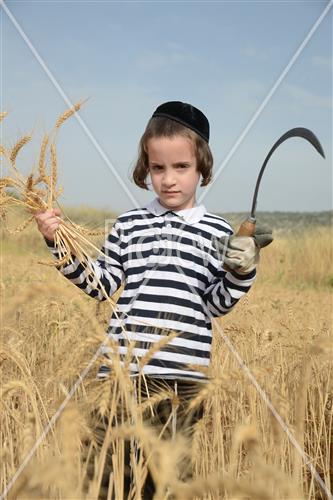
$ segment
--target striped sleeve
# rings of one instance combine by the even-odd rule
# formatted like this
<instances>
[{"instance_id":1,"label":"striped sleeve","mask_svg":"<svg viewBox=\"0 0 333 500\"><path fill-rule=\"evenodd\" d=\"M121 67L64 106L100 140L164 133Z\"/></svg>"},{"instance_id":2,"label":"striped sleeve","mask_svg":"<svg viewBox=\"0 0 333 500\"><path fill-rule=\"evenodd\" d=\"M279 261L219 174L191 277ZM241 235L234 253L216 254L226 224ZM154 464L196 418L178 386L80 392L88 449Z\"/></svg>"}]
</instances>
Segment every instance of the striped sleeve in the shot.
<instances>
[{"instance_id":1,"label":"striped sleeve","mask_svg":"<svg viewBox=\"0 0 333 500\"><path fill-rule=\"evenodd\" d=\"M242 296L244 296L250 289L256 277L256 269L245 275L241 275L234 272L225 271L222 267L213 281L206 290L203 297L204 302L210 313L213 317L217 317L225 315L233 309Z\"/></svg>"},{"instance_id":2,"label":"striped sleeve","mask_svg":"<svg viewBox=\"0 0 333 500\"><path fill-rule=\"evenodd\" d=\"M59 271L69 280L88 295L101 301L106 300L106 295L110 297L118 290L124 280L124 273L120 250L120 238L117 223L115 223L102 248L99 256L96 260L90 259L88 265L81 263L77 257L72 256L72 262L58 267ZM46 240L47 245L55 258L59 258L58 251L52 242Z\"/></svg>"}]
</instances>

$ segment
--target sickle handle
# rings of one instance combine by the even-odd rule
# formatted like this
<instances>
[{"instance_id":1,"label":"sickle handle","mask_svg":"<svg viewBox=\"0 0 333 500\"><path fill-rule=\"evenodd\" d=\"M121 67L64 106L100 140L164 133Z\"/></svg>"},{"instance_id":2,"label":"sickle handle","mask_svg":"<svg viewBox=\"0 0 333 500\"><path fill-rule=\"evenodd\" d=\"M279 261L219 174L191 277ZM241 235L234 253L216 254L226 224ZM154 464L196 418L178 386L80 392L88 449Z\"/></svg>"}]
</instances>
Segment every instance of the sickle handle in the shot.
<instances>
[{"instance_id":1,"label":"sickle handle","mask_svg":"<svg viewBox=\"0 0 333 500\"><path fill-rule=\"evenodd\" d=\"M254 218L250 217L248 219L242 222L236 234L238 236L253 236L255 231L255 227L256 221Z\"/></svg>"}]
</instances>

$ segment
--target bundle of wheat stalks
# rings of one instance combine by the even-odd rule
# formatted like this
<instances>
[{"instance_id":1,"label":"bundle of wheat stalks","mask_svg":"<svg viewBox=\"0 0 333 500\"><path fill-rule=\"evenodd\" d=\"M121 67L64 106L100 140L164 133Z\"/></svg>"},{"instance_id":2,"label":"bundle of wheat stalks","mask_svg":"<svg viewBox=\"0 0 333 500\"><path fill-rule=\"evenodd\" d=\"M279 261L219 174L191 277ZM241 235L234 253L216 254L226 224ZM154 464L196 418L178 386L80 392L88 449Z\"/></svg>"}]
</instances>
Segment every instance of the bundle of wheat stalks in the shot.
<instances>
[{"instance_id":1,"label":"bundle of wheat stalks","mask_svg":"<svg viewBox=\"0 0 333 500\"><path fill-rule=\"evenodd\" d=\"M9 150L0 144L0 158L5 158L4 167L8 169L8 175L0 178L0 215L7 231L12 234L23 231L34 218L37 213L52 209L55 204L59 205L58 198L63 191L62 187L57 186L58 174L56 140L61 126L80 109L85 101L80 101L59 116L51 133L44 136L41 144L38 163L38 172L32 172L26 178L17 168L16 161L19 153L26 144L32 139L32 135L25 135L19 139L13 147ZM59 218L60 224L54 235L54 244L59 257L48 261L38 261L42 264L59 267L73 261L73 256L77 257L81 264L87 269L88 275L100 288L113 312L118 319L117 304L108 294L100 279L96 276L90 256L94 252L101 255L103 251L97 247L88 237L104 234L104 230L91 230L75 223L62 211L64 218ZM8 227L7 221L10 209L20 206L30 217L14 229ZM7 113L3 111L0 115L0 122L4 119ZM171 335L175 332L168 330ZM124 334L126 334L124 327L122 327Z\"/></svg>"},{"instance_id":2,"label":"bundle of wheat stalks","mask_svg":"<svg viewBox=\"0 0 333 500\"><path fill-rule=\"evenodd\" d=\"M40 149L37 172L32 172L26 178L17 169L17 158L21 150L32 138L31 134L23 135L9 151L0 144L0 155L4 160L4 167L8 169L8 175L0 178L0 214L5 224L9 210L13 207L20 206L24 208L29 215L28 219L13 230L7 227L8 232L16 233L25 229L37 213L52 209L62 192L62 188L57 186L58 174L56 141L61 125L80 109L85 101L80 101L59 116L51 133L44 136ZM74 253L81 262L89 266L89 252L98 250L95 245L86 237L102 233L98 231L92 231L76 224L65 216L55 234L55 244L60 255L59 259L43 263L58 266L70 262ZM4 119L7 113L3 111L0 115L0 122Z\"/></svg>"}]
</instances>

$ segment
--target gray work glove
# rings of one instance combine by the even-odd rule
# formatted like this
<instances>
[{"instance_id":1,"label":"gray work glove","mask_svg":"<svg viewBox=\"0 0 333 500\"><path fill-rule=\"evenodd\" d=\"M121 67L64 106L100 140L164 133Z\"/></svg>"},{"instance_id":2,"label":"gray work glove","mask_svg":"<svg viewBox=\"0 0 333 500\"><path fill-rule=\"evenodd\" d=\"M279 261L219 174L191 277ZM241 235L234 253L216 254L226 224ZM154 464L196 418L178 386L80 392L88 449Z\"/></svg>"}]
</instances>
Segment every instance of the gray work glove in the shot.
<instances>
[{"instance_id":1,"label":"gray work glove","mask_svg":"<svg viewBox=\"0 0 333 500\"><path fill-rule=\"evenodd\" d=\"M256 267L259 262L259 255L260 249L273 242L272 231L268 226L262 225L257 225L253 237L247 236L222 236L218 242L216 249L217 250L225 268L235 271L238 274L248 274Z\"/></svg>"},{"instance_id":2,"label":"gray work glove","mask_svg":"<svg viewBox=\"0 0 333 500\"><path fill-rule=\"evenodd\" d=\"M273 240L272 229L266 224L256 224L255 228L255 232L253 236L254 239L257 245L260 249L270 244Z\"/></svg>"}]
</instances>

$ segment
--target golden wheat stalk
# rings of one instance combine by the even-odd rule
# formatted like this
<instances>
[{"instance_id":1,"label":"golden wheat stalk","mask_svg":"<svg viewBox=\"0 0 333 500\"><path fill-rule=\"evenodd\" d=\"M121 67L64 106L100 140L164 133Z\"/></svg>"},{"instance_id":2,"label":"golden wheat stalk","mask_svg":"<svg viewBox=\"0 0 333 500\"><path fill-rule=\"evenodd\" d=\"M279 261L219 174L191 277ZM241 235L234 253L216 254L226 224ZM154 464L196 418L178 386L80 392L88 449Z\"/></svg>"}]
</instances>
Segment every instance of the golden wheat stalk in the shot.
<instances>
[{"instance_id":1,"label":"golden wheat stalk","mask_svg":"<svg viewBox=\"0 0 333 500\"><path fill-rule=\"evenodd\" d=\"M138 406L138 410L143 414L149 409L156 406L162 401L172 398L173 394L174 393L170 390L165 389L161 391L151 396L150 396Z\"/></svg>"},{"instance_id":2,"label":"golden wheat stalk","mask_svg":"<svg viewBox=\"0 0 333 500\"><path fill-rule=\"evenodd\" d=\"M54 198L55 188L57 181L57 161L56 148L55 143L52 143L50 147L51 162L50 175L49 179L50 179L49 187L48 200L48 209L51 210L53 205Z\"/></svg>"},{"instance_id":3,"label":"golden wheat stalk","mask_svg":"<svg viewBox=\"0 0 333 500\"><path fill-rule=\"evenodd\" d=\"M98 236L105 235L105 229L97 230L90 229L80 225L78 225L71 220L68 216L66 216L66 220L70 223L73 230L77 230L81 235L92 236Z\"/></svg>"},{"instance_id":4,"label":"golden wheat stalk","mask_svg":"<svg viewBox=\"0 0 333 500\"><path fill-rule=\"evenodd\" d=\"M43 181L47 178L46 171L46 154L48 142L49 138L47 134L43 138L40 150L39 161L38 165L39 169L39 178L42 182Z\"/></svg>"},{"instance_id":5,"label":"golden wheat stalk","mask_svg":"<svg viewBox=\"0 0 333 500\"><path fill-rule=\"evenodd\" d=\"M16 143L12 149L11 148L9 159L10 157L10 161L13 167L15 167L15 164L17 156L21 149L31 140L32 136L33 135L25 135Z\"/></svg>"},{"instance_id":6,"label":"golden wheat stalk","mask_svg":"<svg viewBox=\"0 0 333 500\"><path fill-rule=\"evenodd\" d=\"M6 231L10 234L16 234L21 232L34 220L34 216L32 214L32 216L19 225L14 228L15 229L10 229L6 227Z\"/></svg>"},{"instance_id":7,"label":"golden wheat stalk","mask_svg":"<svg viewBox=\"0 0 333 500\"><path fill-rule=\"evenodd\" d=\"M33 174L34 173L30 174L27 178L26 185L26 191L28 192L32 191L34 183Z\"/></svg>"},{"instance_id":8,"label":"golden wheat stalk","mask_svg":"<svg viewBox=\"0 0 333 500\"><path fill-rule=\"evenodd\" d=\"M158 342L154 343L146 353L140 360L139 366L140 372L144 367L150 360L157 351L159 351L176 337L178 336L180 332L178 332L170 330L170 333L166 336L162 338Z\"/></svg>"},{"instance_id":9,"label":"golden wheat stalk","mask_svg":"<svg viewBox=\"0 0 333 500\"><path fill-rule=\"evenodd\" d=\"M56 147L55 143L52 143L50 147L51 159L51 175L52 185L54 189L57 183L57 160Z\"/></svg>"},{"instance_id":10,"label":"golden wheat stalk","mask_svg":"<svg viewBox=\"0 0 333 500\"><path fill-rule=\"evenodd\" d=\"M195 409L198 408L203 401L207 400L208 396L209 396L215 391L219 384L220 383L216 380L212 380L204 385L203 387L198 393L196 397L192 399L187 408L187 411L190 412Z\"/></svg>"},{"instance_id":11,"label":"golden wheat stalk","mask_svg":"<svg viewBox=\"0 0 333 500\"><path fill-rule=\"evenodd\" d=\"M12 188L17 186L17 182L16 180L12 178L7 176L0 179L0 191L6 188Z\"/></svg>"},{"instance_id":12,"label":"golden wheat stalk","mask_svg":"<svg viewBox=\"0 0 333 500\"><path fill-rule=\"evenodd\" d=\"M70 108L60 115L56 122L55 127L56 130L60 128L65 121L67 120L78 111L79 111L82 106L87 100L88 99L85 99L75 104Z\"/></svg>"},{"instance_id":13,"label":"golden wheat stalk","mask_svg":"<svg viewBox=\"0 0 333 500\"><path fill-rule=\"evenodd\" d=\"M0 122L2 122L2 120L6 117L8 113L7 111L2 111L4 112L0 112Z\"/></svg>"}]
</instances>

